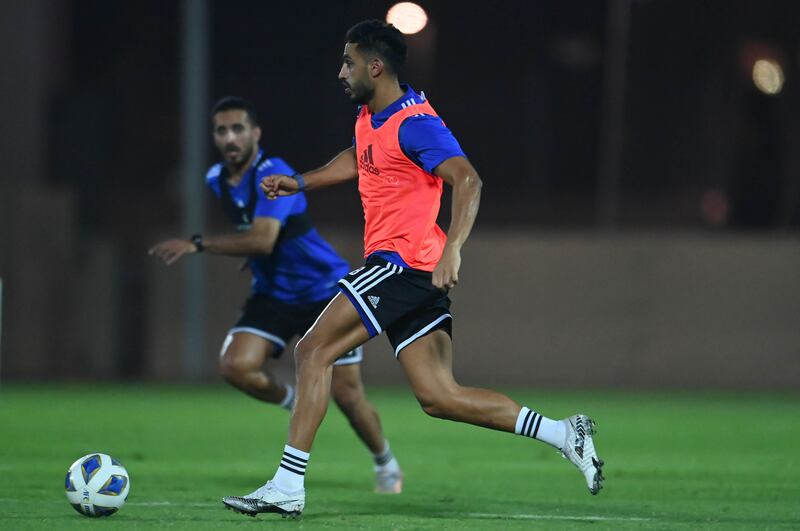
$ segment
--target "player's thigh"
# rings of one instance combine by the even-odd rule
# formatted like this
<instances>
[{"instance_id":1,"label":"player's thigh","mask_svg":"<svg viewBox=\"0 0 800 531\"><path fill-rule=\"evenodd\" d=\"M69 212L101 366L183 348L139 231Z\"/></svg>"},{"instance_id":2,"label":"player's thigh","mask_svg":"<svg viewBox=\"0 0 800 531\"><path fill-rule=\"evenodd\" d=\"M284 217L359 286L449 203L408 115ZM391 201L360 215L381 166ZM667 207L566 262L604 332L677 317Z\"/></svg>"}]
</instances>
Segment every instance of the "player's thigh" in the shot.
<instances>
[{"instance_id":1,"label":"player's thigh","mask_svg":"<svg viewBox=\"0 0 800 531\"><path fill-rule=\"evenodd\" d=\"M454 390L457 386L452 373L452 340L448 333L440 328L428 334L421 337L405 347L400 351L398 359L418 400L422 403L429 402L442 393Z\"/></svg>"},{"instance_id":2,"label":"player's thigh","mask_svg":"<svg viewBox=\"0 0 800 531\"><path fill-rule=\"evenodd\" d=\"M277 348L275 344L268 340L257 335L245 332L236 332L228 334L220 352L220 363L224 369L239 370L258 370L271 358L276 354Z\"/></svg>"},{"instance_id":3,"label":"player's thigh","mask_svg":"<svg viewBox=\"0 0 800 531\"><path fill-rule=\"evenodd\" d=\"M369 338L369 334L358 313L348 298L339 292L330 302L298 343L295 351L299 361L306 361L310 356L319 361L329 364L333 363L338 357L366 342Z\"/></svg>"}]
</instances>

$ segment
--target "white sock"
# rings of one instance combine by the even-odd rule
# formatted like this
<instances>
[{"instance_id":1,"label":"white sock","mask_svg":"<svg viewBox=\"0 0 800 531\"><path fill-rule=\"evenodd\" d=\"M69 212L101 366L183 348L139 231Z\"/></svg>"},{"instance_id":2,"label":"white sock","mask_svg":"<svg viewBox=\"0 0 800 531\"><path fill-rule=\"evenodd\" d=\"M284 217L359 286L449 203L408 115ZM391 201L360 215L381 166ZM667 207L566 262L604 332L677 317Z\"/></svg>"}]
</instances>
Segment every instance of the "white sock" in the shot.
<instances>
[{"instance_id":1,"label":"white sock","mask_svg":"<svg viewBox=\"0 0 800 531\"><path fill-rule=\"evenodd\" d=\"M304 488L304 476L310 454L292 447L286 444L280 464L272 480L274 484L278 489L287 493L294 493Z\"/></svg>"},{"instance_id":2,"label":"white sock","mask_svg":"<svg viewBox=\"0 0 800 531\"><path fill-rule=\"evenodd\" d=\"M539 414L523 406L517 418L515 429L515 433L542 441L558 449L562 448L565 442L566 432L566 428L562 421L550 419Z\"/></svg>"},{"instance_id":3,"label":"white sock","mask_svg":"<svg viewBox=\"0 0 800 531\"><path fill-rule=\"evenodd\" d=\"M293 407L294 403L295 395L295 390L293 385L287 383L285 384L286 394L284 398L279 405L285 409L291 411Z\"/></svg>"},{"instance_id":4,"label":"white sock","mask_svg":"<svg viewBox=\"0 0 800 531\"><path fill-rule=\"evenodd\" d=\"M385 440L384 450L381 452L373 455L376 470L385 469L399 469L399 464L393 455L388 442Z\"/></svg>"}]
</instances>

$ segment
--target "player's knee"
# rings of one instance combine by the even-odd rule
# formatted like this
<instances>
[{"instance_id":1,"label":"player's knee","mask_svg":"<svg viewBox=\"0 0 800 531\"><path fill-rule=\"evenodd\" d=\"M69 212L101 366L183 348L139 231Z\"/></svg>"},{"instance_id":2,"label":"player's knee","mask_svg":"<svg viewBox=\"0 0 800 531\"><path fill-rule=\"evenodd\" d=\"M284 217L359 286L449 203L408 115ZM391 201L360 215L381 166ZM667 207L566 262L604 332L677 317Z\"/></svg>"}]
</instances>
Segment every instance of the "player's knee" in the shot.
<instances>
[{"instance_id":1,"label":"player's knee","mask_svg":"<svg viewBox=\"0 0 800 531\"><path fill-rule=\"evenodd\" d=\"M219 357L219 371L223 378L230 383L235 383L238 379L239 374L236 365L233 360L225 356Z\"/></svg>"},{"instance_id":2,"label":"player's knee","mask_svg":"<svg viewBox=\"0 0 800 531\"><path fill-rule=\"evenodd\" d=\"M247 361L242 359L242 358L225 354L219 358L219 370L224 379L230 383L235 384L242 384L246 379L248 374L254 370Z\"/></svg>"},{"instance_id":3,"label":"player's knee","mask_svg":"<svg viewBox=\"0 0 800 531\"><path fill-rule=\"evenodd\" d=\"M296 345L294 351L294 356L296 363L298 367L306 363L310 358L314 349L313 341L306 336L302 338Z\"/></svg>"},{"instance_id":4,"label":"player's knee","mask_svg":"<svg viewBox=\"0 0 800 531\"><path fill-rule=\"evenodd\" d=\"M298 368L307 365L318 365L325 367L332 364L332 360L328 360L327 351L313 336L306 336L297 343L294 352L295 360Z\"/></svg>"},{"instance_id":5,"label":"player's knee","mask_svg":"<svg viewBox=\"0 0 800 531\"><path fill-rule=\"evenodd\" d=\"M448 419L453 417L453 413L455 401L449 392L442 390L434 390L432 389L416 393L417 400L424 412L430 416L437 418Z\"/></svg>"},{"instance_id":6,"label":"player's knee","mask_svg":"<svg viewBox=\"0 0 800 531\"><path fill-rule=\"evenodd\" d=\"M421 403L421 407L426 414L432 417L445 419L449 417L448 411L446 407L440 402L431 402L427 403Z\"/></svg>"}]
</instances>

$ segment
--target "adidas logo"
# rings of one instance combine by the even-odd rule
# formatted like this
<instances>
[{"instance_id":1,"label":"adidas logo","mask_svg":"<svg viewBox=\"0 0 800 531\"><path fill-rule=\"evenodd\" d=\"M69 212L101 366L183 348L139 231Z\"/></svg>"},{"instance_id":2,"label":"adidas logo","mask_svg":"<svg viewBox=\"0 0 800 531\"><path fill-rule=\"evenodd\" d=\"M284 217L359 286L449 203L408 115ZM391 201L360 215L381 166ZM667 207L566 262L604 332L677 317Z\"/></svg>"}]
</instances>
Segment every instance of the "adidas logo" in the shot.
<instances>
[{"instance_id":1,"label":"adidas logo","mask_svg":"<svg viewBox=\"0 0 800 531\"><path fill-rule=\"evenodd\" d=\"M369 298L368 299L373 308L377 309L378 304L380 300L380 297L371 295L367 297Z\"/></svg>"},{"instance_id":2,"label":"adidas logo","mask_svg":"<svg viewBox=\"0 0 800 531\"><path fill-rule=\"evenodd\" d=\"M371 173L377 176L381 175L381 170L374 165L372 143L362 152L362 154L359 158L359 167L366 172Z\"/></svg>"}]
</instances>

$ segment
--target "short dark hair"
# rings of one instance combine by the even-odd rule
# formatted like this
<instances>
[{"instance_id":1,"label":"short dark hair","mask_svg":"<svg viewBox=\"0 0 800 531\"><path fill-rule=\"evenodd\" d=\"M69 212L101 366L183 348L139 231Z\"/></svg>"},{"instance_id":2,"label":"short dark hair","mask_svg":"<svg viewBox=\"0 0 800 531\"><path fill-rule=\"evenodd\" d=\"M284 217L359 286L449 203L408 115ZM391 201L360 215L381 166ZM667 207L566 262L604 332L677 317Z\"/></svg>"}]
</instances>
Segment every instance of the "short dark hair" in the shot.
<instances>
[{"instance_id":1,"label":"short dark hair","mask_svg":"<svg viewBox=\"0 0 800 531\"><path fill-rule=\"evenodd\" d=\"M235 96L225 96L216 102L212 109L211 117L215 116L217 113L230 110L241 110L245 111L250 121L253 126L259 126L260 124L254 105L249 101L241 97Z\"/></svg>"},{"instance_id":2,"label":"short dark hair","mask_svg":"<svg viewBox=\"0 0 800 531\"><path fill-rule=\"evenodd\" d=\"M397 75L404 64L407 56L407 47L404 35L392 25L377 19L372 19L357 23L348 30L345 36L345 42L358 45L362 53L377 55L388 67L393 74Z\"/></svg>"}]
</instances>

